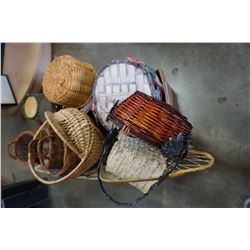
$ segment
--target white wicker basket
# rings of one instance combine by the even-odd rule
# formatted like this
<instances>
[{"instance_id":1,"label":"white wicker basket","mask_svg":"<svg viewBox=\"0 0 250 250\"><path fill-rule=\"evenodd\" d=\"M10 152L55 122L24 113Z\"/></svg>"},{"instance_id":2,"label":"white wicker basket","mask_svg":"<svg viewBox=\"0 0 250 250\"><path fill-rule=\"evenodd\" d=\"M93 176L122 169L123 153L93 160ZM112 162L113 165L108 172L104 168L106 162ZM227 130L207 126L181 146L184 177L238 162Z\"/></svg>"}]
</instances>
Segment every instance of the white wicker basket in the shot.
<instances>
[{"instance_id":1,"label":"white wicker basket","mask_svg":"<svg viewBox=\"0 0 250 250\"><path fill-rule=\"evenodd\" d=\"M94 109L97 116L102 125L108 130L110 130L111 126L106 120L108 114L116 102L125 100L129 96L138 90L150 96L154 96L158 99L161 99L162 86L155 72L150 67L135 59L128 58L124 60L116 60L107 65L101 69L96 78L93 89L93 93ZM150 71L149 73L148 68Z\"/></svg>"}]
</instances>

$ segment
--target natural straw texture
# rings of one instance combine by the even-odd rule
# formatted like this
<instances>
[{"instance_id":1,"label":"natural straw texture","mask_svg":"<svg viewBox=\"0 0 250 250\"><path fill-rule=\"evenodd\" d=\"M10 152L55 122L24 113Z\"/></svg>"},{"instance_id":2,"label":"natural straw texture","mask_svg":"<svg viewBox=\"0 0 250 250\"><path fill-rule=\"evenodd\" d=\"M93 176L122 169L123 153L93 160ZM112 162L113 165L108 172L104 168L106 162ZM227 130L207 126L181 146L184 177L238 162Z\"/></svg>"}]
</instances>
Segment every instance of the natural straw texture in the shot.
<instances>
[{"instance_id":1,"label":"natural straw texture","mask_svg":"<svg viewBox=\"0 0 250 250\"><path fill-rule=\"evenodd\" d=\"M21 133L13 140L11 141L7 144L7 153L9 156L15 160L19 161L19 162L27 164L28 162L28 145L31 141L33 139L34 133L31 131L25 131ZM13 147L15 148L12 148Z\"/></svg>"},{"instance_id":2,"label":"natural straw texture","mask_svg":"<svg viewBox=\"0 0 250 250\"><path fill-rule=\"evenodd\" d=\"M59 137L56 134L51 128L48 123L49 122L44 122L37 132L36 133L32 141L36 141L38 143L34 144L33 145L34 152L37 156L36 164L37 163L38 163L45 169L51 172L52 173L54 173L54 169L62 165L63 159L64 149L63 144Z\"/></svg>"},{"instance_id":3,"label":"natural straw texture","mask_svg":"<svg viewBox=\"0 0 250 250\"><path fill-rule=\"evenodd\" d=\"M46 122L53 130L56 134L62 141L65 147L68 147L68 152L72 155L66 159L64 155L64 163L68 158L68 163L70 163L71 169L65 175L61 175L59 179L51 180L47 180L43 178L37 173L33 159L34 159L34 154L33 156L34 149L39 141L35 139L39 133L39 130L34 137L32 144L30 144L29 153L29 165L32 172L37 179L46 184L53 184L61 182L67 180L67 179L76 177L83 173L92 167L98 160L102 151L103 146L102 141L103 138L100 132L94 125L90 119L86 114L82 112L77 109L71 108L66 108L68 109L63 109L58 112L54 113L48 112L50 111L45 112ZM76 155L80 160L75 164L69 160L73 155L74 161Z\"/></svg>"},{"instance_id":4,"label":"natural straw texture","mask_svg":"<svg viewBox=\"0 0 250 250\"><path fill-rule=\"evenodd\" d=\"M95 79L96 73L95 68L91 65L87 63L68 55L63 55L65 56L60 56L54 59L52 63L50 63L46 72L44 76L42 84L44 93L48 100L53 103L68 107L83 107L88 100L91 96L92 92L92 86Z\"/></svg>"},{"instance_id":5,"label":"natural straw texture","mask_svg":"<svg viewBox=\"0 0 250 250\"><path fill-rule=\"evenodd\" d=\"M39 162L38 162L41 166L41 168L48 172L50 175L57 176L62 176L70 172L74 167L76 165L80 162L79 158L68 148L56 134L52 135L54 136L45 136L38 140L38 142L36 146L37 147L37 151Z\"/></svg>"},{"instance_id":6,"label":"natural straw texture","mask_svg":"<svg viewBox=\"0 0 250 250\"><path fill-rule=\"evenodd\" d=\"M127 136L122 132L120 132L118 140L112 148L107 160L106 167L103 163L101 174L101 179L105 182L117 183L128 182L144 193L148 192L150 187L157 181L159 177L164 171L166 167L166 158L161 154L160 149L148 143L141 139ZM182 175L189 172L201 171L212 166L214 162L214 158L208 153L191 150L185 159L181 161L177 167L170 175L170 177L174 177ZM168 166L172 163L169 160ZM112 177L109 177L111 173Z\"/></svg>"},{"instance_id":7,"label":"natural straw texture","mask_svg":"<svg viewBox=\"0 0 250 250\"><path fill-rule=\"evenodd\" d=\"M170 105L166 103L156 100L156 99L138 91L129 97L124 101L116 106L110 113L108 117L111 121L124 130L125 132L133 134L157 146L161 146L167 142L168 142L169 138L175 138L181 132L185 139L189 133L190 134L192 129L192 125L188 122L186 117L182 115L179 111L175 109Z\"/></svg>"}]
</instances>

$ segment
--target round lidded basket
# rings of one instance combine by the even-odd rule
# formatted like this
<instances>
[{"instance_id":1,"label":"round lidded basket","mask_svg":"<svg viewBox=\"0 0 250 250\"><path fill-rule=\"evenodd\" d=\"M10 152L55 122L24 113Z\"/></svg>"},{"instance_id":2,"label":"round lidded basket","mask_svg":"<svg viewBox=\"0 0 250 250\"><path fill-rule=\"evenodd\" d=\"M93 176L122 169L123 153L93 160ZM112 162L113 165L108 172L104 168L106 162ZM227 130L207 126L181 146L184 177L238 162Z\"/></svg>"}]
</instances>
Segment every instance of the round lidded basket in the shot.
<instances>
[{"instance_id":1,"label":"round lidded basket","mask_svg":"<svg viewBox=\"0 0 250 250\"><path fill-rule=\"evenodd\" d=\"M162 95L162 85L159 80L158 77L152 68L137 59L128 58L124 59L115 60L110 63L102 68L97 75L93 88L93 101L95 112L99 120L104 127L108 130L110 130L112 125L106 121L108 115L110 111L117 101L122 101L131 95L136 91L140 91L150 96L153 96L160 100Z\"/></svg>"},{"instance_id":2,"label":"round lidded basket","mask_svg":"<svg viewBox=\"0 0 250 250\"><path fill-rule=\"evenodd\" d=\"M81 160L75 164L68 161L72 167L68 172L58 178L54 180L47 180L41 177L36 170L35 165L33 159L34 159L32 143L30 146L29 159L29 165L32 172L35 177L42 182L46 184L53 184L61 182L67 180L67 179L76 177L83 173L92 167L98 160L102 151L103 147L102 140L103 138L101 133L94 125L88 116L84 113L74 108L66 108L54 113L48 112L50 111L45 112L46 121L53 130L62 141L67 148L76 156ZM34 147L38 141L35 134L33 142Z\"/></svg>"},{"instance_id":3,"label":"round lidded basket","mask_svg":"<svg viewBox=\"0 0 250 250\"><path fill-rule=\"evenodd\" d=\"M46 72L45 72L42 84L43 88L43 92L49 101L53 103L67 107L83 107L87 101L88 102L92 95L92 88L96 75L96 70L92 65L82 61L78 59L68 55L64 55L56 58L50 63Z\"/></svg>"}]
</instances>

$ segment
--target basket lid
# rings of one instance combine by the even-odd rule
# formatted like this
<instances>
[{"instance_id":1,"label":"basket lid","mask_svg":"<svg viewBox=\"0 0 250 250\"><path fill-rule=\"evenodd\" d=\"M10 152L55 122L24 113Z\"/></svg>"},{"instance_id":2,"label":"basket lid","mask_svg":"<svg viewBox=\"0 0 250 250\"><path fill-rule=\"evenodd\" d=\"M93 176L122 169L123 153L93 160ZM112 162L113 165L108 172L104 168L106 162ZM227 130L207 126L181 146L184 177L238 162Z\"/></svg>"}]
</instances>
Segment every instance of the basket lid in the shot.
<instances>
[{"instance_id":1,"label":"basket lid","mask_svg":"<svg viewBox=\"0 0 250 250\"><path fill-rule=\"evenodd\" d=\"M99 131L95 128L90 119L86 114L82 112L75 108L66 108L54 113L49 111L45 112L45 116L50 125L56 133L71 150L77 155L81 158L83 158L90 152L93 141L93 133L98 133Z\"/></svg>"},{"instance_id":2,"label":"basket lid","mask_svg":"<svg viewBox=\"0 0 250 250\"><path fill-rule=\"evenodd\" d=\"M63 106L70 107L81 107L85 105L85 103L90 97L92 93L92 89L93 83L95 79L96 73L96 69L90 64L68 55L64 55L56 58L50 63L44 75L42 84L43 88L43 92L46 97L50 102L58 104Z\"/></svg>"}]
</instances>

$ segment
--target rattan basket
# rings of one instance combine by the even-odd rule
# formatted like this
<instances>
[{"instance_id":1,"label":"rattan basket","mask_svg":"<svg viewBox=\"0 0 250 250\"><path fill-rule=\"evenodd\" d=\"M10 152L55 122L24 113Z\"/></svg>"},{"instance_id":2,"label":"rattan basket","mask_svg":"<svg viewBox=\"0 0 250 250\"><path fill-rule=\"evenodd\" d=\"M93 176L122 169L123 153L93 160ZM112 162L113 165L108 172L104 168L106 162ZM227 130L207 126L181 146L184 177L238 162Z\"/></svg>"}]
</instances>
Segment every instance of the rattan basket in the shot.
<instances>
[{"instance_id":1,"label":"rattan basket","mask_svg":"<svg viewBox=\"0 0 250 250\"><path fill-rule=\"evenodd\" d=\"M93 95L94 109L98 118L101 123L107 130L111 130L111 125L108 123L106 121L107 116L114 105L118 100L123 101L137 90L143 92L160 100L162 98L162 94L163 88L154 70L150 67L137 59L131 58L121 59L112 61L111 63L103 67L99 72L96 78L93 88Z\"/></svg>"},{"instance_id":2,"label":"rattan basket","mask_svg":"<svg viewBox=\"0 0 250 250\"><path fill-rule=\"evenodd\" d=\"M71 150L67 147L50 126L48 122L45 122L40 128L36 135L35 140L38 142L33 144L33 147L36 148L37 153L39 161L38 162L44 170L49 172L52 176L62 176L71 170L78 157L73 154Z\"/></svg>"},{"instance_id":3,"label":"rattan basket","mask_svg":"<svg viewBox=\"0 0 250 250\"><path fill-rule=\"evenodd\" d=\"M68 159L72 159L73 156L75 162L75 156L77 156L80 160L75 164L69 160L67 166L70 165L71 169L66 168L67 172L62 175L62 173L58 179L47 180L39 175L38 170L37 172L34 160L34 151L36 151L37 145L41 143L41 138L37 138L40 133L39 129L35 135L33 140L30 144L29 151L29 165L32 172L35 177L42 182L46 184L55 184L66 180L72 178L76 177L83 173L92 167L98 160L102 151L103 147L102 140L103 138L100 132L94 125L88 116L84 113L74 108L66 108L54 113L48 111L44 113L47 120L44 125L49 125L64 144L64 147L67 147L71 155ZM68 154L64 155L64 163Z\"/></svg>"},{"instance_id":4,"label":"rattan basket","mask_svg":"<svg viewBox=\"0 0 250 250\"><path fill-rule=\"evenodd\" d=\"M27 164L28 162L28 146L31 141L32 141L34 134L32 131L25 131L21 133L13 140L11 141L7 144L7 152L8 156L22 163Z\"/></svg>"},{"instance_id":5,"label":"rattan basket","mask_svg":"<svg viewBox=\"0 0 250 250\"><path fill-rule=\"evenodd\" d=\"M161 146L168 142L170 138L176 138L180 132L184 135L184 141L190 133L192 129L192 125L188 121L186 117L182 115L179 111L174 108L166 103L159 101L154 98L147 95L141 92L137 91L123 102L114 107L107 118L120 128L122 128L126 133L130 133L138 137L143 139L156 146Z\"/></svg>"},{"instance_id":6,"label":"rattan basket","mask_svg":"<svg viewBox=\"0 0 250 250\"><path fill-rule=\"evenodd\" d=\"M66 107L83 107L89 100L92 94L92 87L96 76L96 72L95 68L91 65L87 63L68 55L56 57L53 61L49 66L44 76L42 84L43 88L43 92L49 101Z\"/></svg>"}]
</instances>

